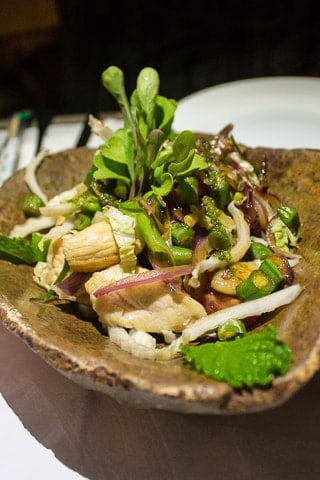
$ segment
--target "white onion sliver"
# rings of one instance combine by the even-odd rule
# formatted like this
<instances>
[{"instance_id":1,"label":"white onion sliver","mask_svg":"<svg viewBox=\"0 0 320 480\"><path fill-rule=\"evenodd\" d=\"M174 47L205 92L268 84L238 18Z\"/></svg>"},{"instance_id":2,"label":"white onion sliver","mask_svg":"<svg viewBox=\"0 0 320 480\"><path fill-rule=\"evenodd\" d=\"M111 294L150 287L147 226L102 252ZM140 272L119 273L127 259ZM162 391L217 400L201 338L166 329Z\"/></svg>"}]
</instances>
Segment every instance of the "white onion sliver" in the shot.
<instances>
[{"instance_id":1,"label":"white onion sliver","mask_svg":"<svg viewBox=\"0 0 320 480\"><path fill-rule=\"evenodd\" d=\"M72 200L83 193L87 190L87 188L84 183L80 183L68 190L65 190L51 198L47 203L45 207L41 207L40 210L41 214L45 215L46 213L46 208L50 206L56 206L61 205Z\"/></svg>"},{"instance_id":2,"label":"white onion sliver","mask_svg":"<svg viewBox=\"0 0 320 480\"><path fill-rule=\"evenodd\" d=\"M130 337L134 339L135 342L148 348L156 349L156 339L150 334L141 330L131 329L129 332Z\"/></svg>"},{"instance_id":3,"label":"white onion sliver","mask_svg":"<svg viewBox=\"0 0 320 480\"><path fill-rule=\"evenodd\" d=\"M60 237L70 232L70 231L73 227L73 222L69 221L71 220L66 220L60 225L53 226L48 232L43 235L43 240L52 239Z\"/></svg>"},{"instance_id":4,"label":"white onion sliver","mask_svg":"<svg viewBox=\"0 0 320 480\"><path fill-rule=\"evenodd\" d=\"M182 334L183 342L188 343L195 340L205 334L212 331L227 321L234 318L241 319L253 316L259 316L265 313L270 312L282 306L293 302L302 290L300 284L296 284L273 293L265 297L250 301L241 303L237 305L221 310L202 318L198 320L184 330Z\"/></svg>"},{"instance_id":5,"label":"white onion sliver","mask_svg":"<svg viewBox=\"0 0 320 480\"><path fill-rule=\"evenodd\" d=\"M43 216L51 216L58 217L64 215L68 215L75 211L78 207L74 204L70 203L61 203L63 204L50 205L44 206L46 207L41 207L40 211Z\"/></svg>"},{"instance_id":6,"label":"white onion sliver","mask_svg":"<svg viewBox=\"0 0 320 480\"><path fill-rule=\"evenodd\" d=\"M14 226L10 233L10 237L26 237L32 233L36 232L40 232L42 230L47 229L51 227L55 224L56 219L53 217L44 217L31 217L26 220L23 224Z\"/></svg>"},{"instance_id":7,"label":"white onion sliver","mask_svg":"<svg viewBox=\"0 0 320 480\"><path fill-rule=\"evenodd\" d=\"M237 238L238 238L237 242L231 250L231 262L237 262L242 259L245 254L250 246L251 241L250 232L250 228L244 217L243 212L237 208L233 202L231 202L228 207L229 211L233 217L236 226L237 234Z\"/></svg>"},{"instance_id":8,"label":"white onion sliver","mask_svg":"<svg viewBox=\"0 0 320 480\"><path fill-rule=\"evenodd\" d=\"M48 149L44 149L37 154L29 163L26 167L25 174L25 181L33 193L39 196L46 205L47 201L47 198L45 194L42 190L37 180L36 175L36 171L38 167L42 162L47 155L48 155L49 151Z\"/></svg>"}]
</instances>

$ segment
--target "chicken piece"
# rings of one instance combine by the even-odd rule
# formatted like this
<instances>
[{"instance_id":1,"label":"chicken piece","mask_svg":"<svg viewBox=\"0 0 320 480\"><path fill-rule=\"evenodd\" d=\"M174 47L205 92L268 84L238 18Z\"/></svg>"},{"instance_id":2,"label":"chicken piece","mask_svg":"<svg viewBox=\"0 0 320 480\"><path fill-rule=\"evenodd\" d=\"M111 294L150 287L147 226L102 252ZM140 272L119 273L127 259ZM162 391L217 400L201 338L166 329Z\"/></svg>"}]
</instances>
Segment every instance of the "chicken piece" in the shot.
<instances>
[{"instance_id":1,"label":"chicken piece","mask_svg":"<svg viewBox=\"0 0 320 480\"><path fill-rule=\"evenodd\" d=\"M97 313L102 324L108 326L116 326L154 333L161 333L165 330L180 332L190 323L206 315L204 307L182 290L173 290L165 282L158 282L121 289L96 298L93 294L97 289L123 277L122 270L118 264L107 269L93 274L86 284L85 287L91 298L93 308ZM136 273L146 271L139 266Z\"/></svg>"}]
</instances>

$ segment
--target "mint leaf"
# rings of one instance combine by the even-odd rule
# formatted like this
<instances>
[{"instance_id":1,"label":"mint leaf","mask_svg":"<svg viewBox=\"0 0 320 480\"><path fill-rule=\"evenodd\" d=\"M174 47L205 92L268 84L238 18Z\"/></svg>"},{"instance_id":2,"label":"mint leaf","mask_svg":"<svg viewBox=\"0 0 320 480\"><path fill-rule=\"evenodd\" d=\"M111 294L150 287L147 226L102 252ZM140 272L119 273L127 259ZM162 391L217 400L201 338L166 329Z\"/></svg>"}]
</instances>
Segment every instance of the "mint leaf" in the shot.
<instances>
[{"instance_id":1,"label":"mint leaf","mask_svg":"<svg viewBox=\"0 0 320 480\"><path fill-rule=\"evenodd\" d=\"M268 326L264 331L246 335L243 337L237 337L233 340L213 343L208 343L196 346L182 345L180 350L190 367L217 381L225 381L235 388L265 386L271 383L277 375L283 375L288 372L292 361L292 353L289 347L282 341L276 337L276 331L274 327Z\"/></svg>"},{"instance_id":2,"label":"mint leaf","mask_svg":"<svg viewBox=\"0 0 320 480\"><path fill-rule=\"evenodd\" d=\"M43 248L39 249L39 243L43 237L39 234L33 234L31 239L16 237L13 238L0 234L0 258L8 260L14 263L25 263L31 265L35 265L39 261L45 261L50 241L48 240L43 243Z\"/></svg>"}]
</instances>

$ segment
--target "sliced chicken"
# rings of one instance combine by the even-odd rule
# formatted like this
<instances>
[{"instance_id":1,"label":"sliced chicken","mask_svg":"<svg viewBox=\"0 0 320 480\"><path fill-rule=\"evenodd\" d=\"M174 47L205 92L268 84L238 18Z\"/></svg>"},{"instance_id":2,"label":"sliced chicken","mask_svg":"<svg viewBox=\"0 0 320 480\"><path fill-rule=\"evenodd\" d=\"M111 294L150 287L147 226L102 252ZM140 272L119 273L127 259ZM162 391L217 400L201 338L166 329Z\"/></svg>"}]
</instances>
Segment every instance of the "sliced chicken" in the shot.
<instances>
[{"instance_id":1,"label":"sliced chicken","mask_svg":"<svg viewBox=\"0 0 320 480\"><path fill-rule=\"evenodd\" d=\"M107 326L118 326L131 329L132 328L147 332L160 333L165 330L180 332L190 323L206 315L204 307L182 290L173 290L165 282L159 282L125 288L112 292L100 297L95 298L93 294L99 288L123 277L122 269L118 264L99 272L94 273L85 286L91 298L93 308L98 315L101 323ZM146 270L139 268L138 273Z\"/></svg>"}]
</instances>

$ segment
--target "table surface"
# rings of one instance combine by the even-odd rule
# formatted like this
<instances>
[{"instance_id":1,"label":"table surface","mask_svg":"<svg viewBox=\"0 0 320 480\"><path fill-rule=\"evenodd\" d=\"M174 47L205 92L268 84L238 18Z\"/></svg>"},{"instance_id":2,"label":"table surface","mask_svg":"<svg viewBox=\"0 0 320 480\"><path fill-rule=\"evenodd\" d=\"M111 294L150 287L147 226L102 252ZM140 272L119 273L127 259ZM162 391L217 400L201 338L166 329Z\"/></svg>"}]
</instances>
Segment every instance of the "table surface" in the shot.
<instances>
[{"instance_id":1,"label":"table surface","mask_svg":"<svg viewBox=\"0 0 320 480\"><path fill-rule=\"evenodd\" d=\"M0 324L0 476L3 480L52 479L59 475L64 480L80 479L99 480L193 480L197 478L214 478L218 480L295 480L318 480L320 472L320 436L318 428L320 421L320 375L318 374L290 400L283 405L272 410L246 415L187 415L157 410L143 410L122 405L102 393L87 390L70 381L43 361L20 340ZM62 126L58 123L52 126L44 139L44 146L54 150L68 148L76 142L81 129L81 122L70 122ZM24 140L24 163L32 158L35 132L30 128ZM94 147L96 140L90 138L89 145ZM0 144L5 132L0 132Z\"/></svg>"}]
</instances>

